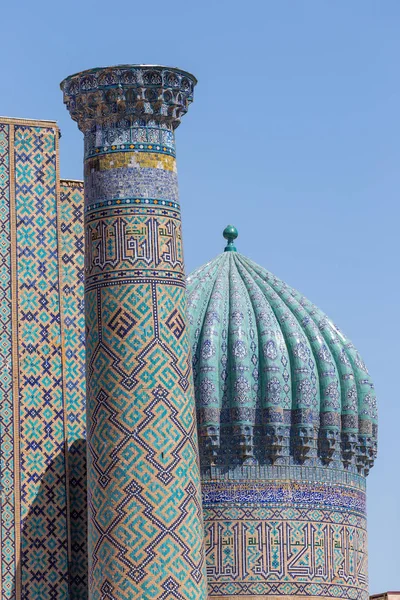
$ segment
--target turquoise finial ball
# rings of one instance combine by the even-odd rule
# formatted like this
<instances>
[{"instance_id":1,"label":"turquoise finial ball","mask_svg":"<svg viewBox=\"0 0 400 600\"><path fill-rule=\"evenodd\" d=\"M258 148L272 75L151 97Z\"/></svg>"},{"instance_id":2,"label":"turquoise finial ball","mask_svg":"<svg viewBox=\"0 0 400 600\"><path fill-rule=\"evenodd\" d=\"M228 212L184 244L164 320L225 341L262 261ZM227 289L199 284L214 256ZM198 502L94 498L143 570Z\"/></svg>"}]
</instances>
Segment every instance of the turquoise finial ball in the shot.
<instances>
[{"instance_id":1,"label":"turquoise finial ball","mask_svg":"<svg viewBox=\"0 0 400 600\"><path fill-rule=\"evenodd\" d=\"M236 228L232 225L228 225L224 230L223 232L223 236L228 242L227 246L225 247L225 251L236 251L236 247L234 245L234 241L238 236L238 232Z\"/></svg>"}]
</instances>

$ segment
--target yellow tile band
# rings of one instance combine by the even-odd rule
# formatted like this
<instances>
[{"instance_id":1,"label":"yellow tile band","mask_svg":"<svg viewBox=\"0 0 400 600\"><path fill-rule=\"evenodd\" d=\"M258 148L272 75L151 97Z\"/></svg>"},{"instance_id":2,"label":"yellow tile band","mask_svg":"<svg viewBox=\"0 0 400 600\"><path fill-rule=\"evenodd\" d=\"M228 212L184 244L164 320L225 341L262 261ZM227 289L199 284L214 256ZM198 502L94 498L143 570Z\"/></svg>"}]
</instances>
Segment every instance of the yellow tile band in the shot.
<instances>
[{"instance_id":1,"label":"yellow tile band","mask_svg":"<svg viewBox=\"0 0 400 600\"><path fill-rule=\"evenodd\" d=\"M161 169L176 172L176 159L172 156L158 153L148 152L122 152L106 155L97 156L87 160L86 165L90 170L101 171L122 168L148 168Z\"/></svg>"}]
</instances>

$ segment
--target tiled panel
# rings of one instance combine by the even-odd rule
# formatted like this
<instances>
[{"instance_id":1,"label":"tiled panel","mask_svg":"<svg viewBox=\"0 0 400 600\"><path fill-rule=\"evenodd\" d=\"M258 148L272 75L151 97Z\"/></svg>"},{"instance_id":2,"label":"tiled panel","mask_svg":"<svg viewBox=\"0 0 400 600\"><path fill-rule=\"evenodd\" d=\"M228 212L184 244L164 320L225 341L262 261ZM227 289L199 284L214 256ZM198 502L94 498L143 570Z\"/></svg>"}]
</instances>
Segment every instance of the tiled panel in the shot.
<instances>
[{"instance_id":1,"label":"tiled panel","mask_svg":"<svg viewBox=\"0 0 400 600\"><path fill-rule=\"evenodd\" d=\"M68 598L68 520L66 482L65 407L63 389L63 361L62 357L57 212L58 186L58 129L55 123L2 119L0 126L0 168L2 256L2 331L0 348L2 367L1 388L1 452L2 512L1 576L2 598L18 600L28 598Z\"/></svg>"},{"instance_id":2,"label":"tiled panel","mask_svg":"<svg viewBox=\"0 0 400 600\"><path fill-rule=\"evenodd\" d=\"M69 576L70 586L70 600L84 600L87 596L87 505L86 464L86 402L85 379L85 339L84 316L84 245L83 212L84 202L82 181L60 180L59 221L58 225L59 233L60 285L64 366L64 384L66 403L66 422L68 457L69 527L70 537L69 541L70 551Z\"/></svg>"}]
</instances>

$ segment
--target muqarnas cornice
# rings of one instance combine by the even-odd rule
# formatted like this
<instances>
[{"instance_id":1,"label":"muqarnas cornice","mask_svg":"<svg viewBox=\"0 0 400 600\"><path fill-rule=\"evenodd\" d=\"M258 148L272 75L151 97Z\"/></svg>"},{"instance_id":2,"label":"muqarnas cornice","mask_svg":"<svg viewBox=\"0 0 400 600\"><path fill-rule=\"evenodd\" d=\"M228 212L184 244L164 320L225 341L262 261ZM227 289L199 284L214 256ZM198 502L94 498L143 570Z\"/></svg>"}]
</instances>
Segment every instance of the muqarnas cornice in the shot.
<instances>
[{"instance_id":1,"label":"muqarnas cornice","mask_svg":"<svg viewBox=\"0 0 400 600\"><path fill-rule=\"evenodd\" d=\"M60 85L64 95L64 101L73 120L77 122L80 130L84 132L99 124L109 125L116 122L122 117L129 117L132 124L139 119L145 124L151 121L176 129L193 99L193 91L197 81L193 75L179 69L153 65L120 65L111 67L93 69L81 72L66 78Z\"/></svg>"}]
</instances>

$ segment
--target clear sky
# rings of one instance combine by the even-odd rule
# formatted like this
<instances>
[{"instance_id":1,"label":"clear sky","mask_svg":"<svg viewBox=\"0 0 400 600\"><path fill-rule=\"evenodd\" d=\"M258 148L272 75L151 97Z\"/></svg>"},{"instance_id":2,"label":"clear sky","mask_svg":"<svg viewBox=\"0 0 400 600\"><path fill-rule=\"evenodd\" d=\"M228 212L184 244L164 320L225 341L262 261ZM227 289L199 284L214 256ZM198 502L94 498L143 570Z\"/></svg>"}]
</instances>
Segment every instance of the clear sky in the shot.
<instances>
[{"instance_id":1,"label":"clear sky","mask_svg":"<svg viewBox=\"0 0 400 600\"><path fill-rule=\"evenodd\" d=\"M187 268L188 272L223 251L222 229L231 222L239 229L238 249L295 287L324 310L357 345L375 380L380 412L379 458L368 479L370 580L371 593L400 588L399 550L400 528L400 400L400 352L399 303L400 75L400 2L396 0L256 0L223 0L134 2L17 0L1 4L0 107L1 115L57 120L61 128L61 176L78 179L82 177L82 137L63 105L58 83L66 76L87 68L123 63L160 63L189 70L199 78L194 102L177 133L178 158Z\"/></svg>"}]
</instances>

